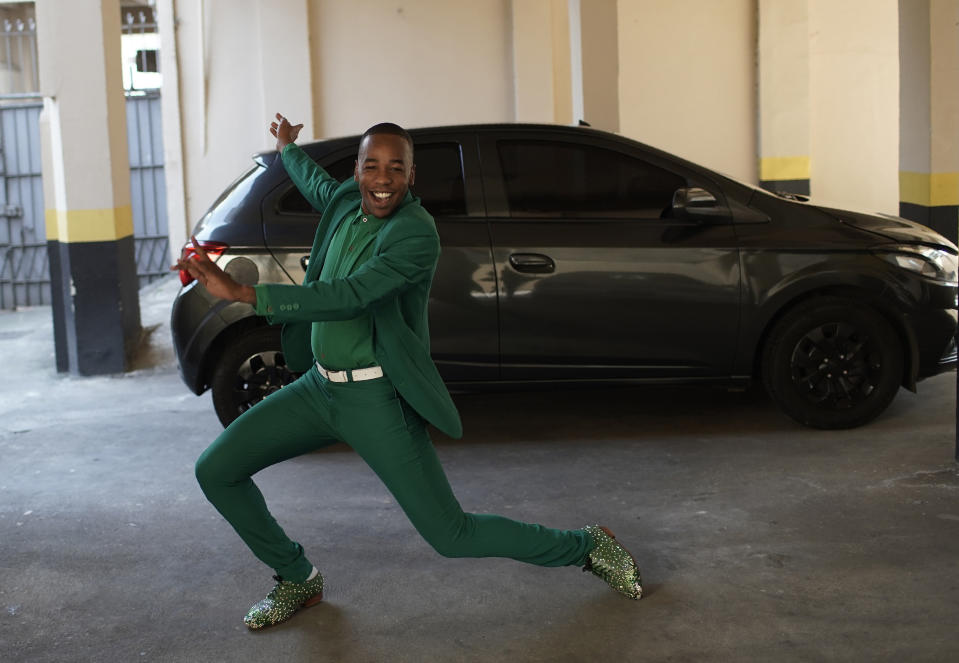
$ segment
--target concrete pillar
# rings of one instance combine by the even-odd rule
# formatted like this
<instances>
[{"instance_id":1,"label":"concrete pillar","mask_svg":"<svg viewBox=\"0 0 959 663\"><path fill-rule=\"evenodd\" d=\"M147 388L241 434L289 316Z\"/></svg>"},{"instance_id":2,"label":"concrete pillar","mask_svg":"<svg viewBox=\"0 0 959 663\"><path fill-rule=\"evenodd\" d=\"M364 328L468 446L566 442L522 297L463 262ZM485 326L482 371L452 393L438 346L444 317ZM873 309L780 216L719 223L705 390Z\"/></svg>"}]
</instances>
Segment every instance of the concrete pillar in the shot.
<instances>
[{"instance_id":1,"label":"concrete pillar","mask_svg":"<svg viewBox=\"0 0 959 663\"><path fill-rule=\"evenodd\" d=\"M898 213L899 92L898 0L808 0L811 105L810 114L811 193L814 199L831 202L844 207L894 214Z\"/></svg>"},{"instance_id":2,"label":"concrete pillar","mask_svg":"<svg viewBox=\"0 0 959 663\"><path fill-rule=\"evenodd\" d=\"M44 191L48 248L51 270L53 312L58 370L83 375L111 373L125 371L128 354L133 350L141 332L131 207L125 105L121 75L121 20L119 0L77 0L67 3L51 0L36 1L40 87L44 102L42 126Z\"/></svg>"},{"instance_id":3,"label":"concrete pillar","mask_svg":"<svg viewBox=\"0 0 959 663\"><path fill-rule=\"evenodd\" d=\"M959 0L899 0L900 31L900 60L901 72L900 115L899 215L930 226L953 241L957 241L959 218Z\"/></svg>"},{"instance_id":4,"label":"concrete pillar","mask_svg":"<svg viewBox=\"0 0 959 663\"><path fill-rule=\"evenodd\" d=\"M157 0L155 7L157 29L160 39L160 71L162 75L161 104L161 117L163 129L163 144L164 174L166 182L166 200L170 256L171 262L180 255L181 249L186 242L193 225L187 213L186 198L186 163L184 159L183 131L182 124L176 4L176 0Z\"/></svg>"},{"instance_id":5,"label":"concrete pillar","mask_svg":"<svg viewBox=\"0 0 959 663\"><path fill-rule=\"evenodd\" d=\"M789 192L808 195L810 191L810 95L808 7L806 1L760 0L758 6L759 18L758 70L759 84L759 184L768 190Z\"/></svg>"},{"instance_id":6,"label":"concrete pillar","mask_svg":"<svg viewBox=\"0 0 959 663\"><path fill-rule=\"evenodd\" d=\"M593 127L613 132L619 131L619 69L617 0L570 0L570 23L571 53L576 53L579 57L572 57L573 97L573 121L584 120Z\"/></svg>"},{"instance_id":7,"label":"concrete pillar","mask_svg":"<svg viewBox=\"0 0 959 663\"><path fill-rule=\"evenodd\" d=\"M931 0L930 7L931 34L930 39L931 63L930 88L931 106L930 111L932 140L930 166L930 225L957 243L957 226L959 222L959 0Z\"/></svg>"},{"instance_id":8,"label":"concrete pillar","mask_svg":"<svg viewBox=\"0 0 959 663\"><path fill-rule=\"evenodd\" d=\"M515 118L517 122L548 122L568 124L573 123L573 85L571 76L570 27L570 12L567 0L512 0L512 12Z\"/></svg>"}]
</instances>

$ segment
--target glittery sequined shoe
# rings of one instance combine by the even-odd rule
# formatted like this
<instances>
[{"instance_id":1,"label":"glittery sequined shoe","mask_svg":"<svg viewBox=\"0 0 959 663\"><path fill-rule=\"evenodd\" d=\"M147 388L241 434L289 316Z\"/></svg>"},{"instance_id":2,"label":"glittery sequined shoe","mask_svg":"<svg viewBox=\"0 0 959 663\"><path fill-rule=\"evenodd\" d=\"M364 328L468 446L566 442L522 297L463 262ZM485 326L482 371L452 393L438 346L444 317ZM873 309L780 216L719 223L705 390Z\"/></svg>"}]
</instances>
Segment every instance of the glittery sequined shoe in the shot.
<instances>
[{"instance_id":1,"label":"glittery sequined shoe","mask_svg":"<svg viewBox=\"0 0 959 663\"><path fill-rule=\"evenodd\" d=\"M318 572L314 579L299 583L284 580L279 576L273 576L277 583L265 598L254 604L243 619L245 625L251 629L258 629L278 624L292 617L300 609L314 605L322 601L323 577Z\"/></svg>"},{"instance_id":2,"label":"glittery sequined shoe","mask_svg":"<svg viewBox=\"0 0 959 663\"><path fill-rule=\"evenodd\" d=\"M597 525L590 525L583 528L593 538L594 548L587 556L583 571L589 571L604 580L611 588L629 598L637 600L641 598L643 592L640 573L637 563L628 550L615 540L615 536L608 528Z\"/></svg>"}]
</instances>

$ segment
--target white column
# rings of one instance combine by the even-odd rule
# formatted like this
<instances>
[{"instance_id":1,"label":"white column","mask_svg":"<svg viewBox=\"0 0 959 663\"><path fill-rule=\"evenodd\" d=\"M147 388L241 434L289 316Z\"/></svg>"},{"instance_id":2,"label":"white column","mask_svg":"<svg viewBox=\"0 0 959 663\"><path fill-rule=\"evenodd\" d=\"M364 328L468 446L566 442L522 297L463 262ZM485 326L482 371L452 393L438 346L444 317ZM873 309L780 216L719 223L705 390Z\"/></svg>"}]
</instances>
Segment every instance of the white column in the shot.
<instances>
[{"instance_id":1,"label":"white column","mask_svg":"<svg viewBox=\"0 0 959 663\"><path fill-rule=\"evenodd\" d=\"M69 3L52 0L38 0L36 7L40 87L43 98L43 168L56 349L58 370L88 375L123 371L140 335L138 283L134 253L125 103L121 72L121 21L119 0L75 0Z\"/></svg>"}]
</instances>

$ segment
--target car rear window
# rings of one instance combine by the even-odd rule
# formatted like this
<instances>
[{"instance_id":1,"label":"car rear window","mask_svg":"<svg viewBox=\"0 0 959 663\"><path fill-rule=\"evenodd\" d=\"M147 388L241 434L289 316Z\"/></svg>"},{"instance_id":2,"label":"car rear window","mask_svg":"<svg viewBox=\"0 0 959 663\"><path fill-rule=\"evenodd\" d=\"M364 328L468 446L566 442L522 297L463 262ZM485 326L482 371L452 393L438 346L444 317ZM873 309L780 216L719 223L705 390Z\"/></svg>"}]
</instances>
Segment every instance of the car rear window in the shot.
<instances>
[{"instance_id":1,"label":"car rear window","mask_svg":"<svg viewBox=\"0 0 959 663\"><path fill-rule=\"evenodd\" d=\"M530 140L505 140L497 143L511 217L618 218L659 219L671 208L672 196L676 189L686 186L686 178L644 161L618 152L589 145L562 142Z\"/></svg>"},{"instance_id":2,"label":"car rear window","mask_svg":"<svg viewBox=\"0 0 959 663\"><path fill-rule=\"evenodd\" d=\"M415 185L412 189L414 194L421 198L423 206L435 217L448 216L462 216L466 214L464 179L460 144L452 142L432 143L416 146L414 160L416 164ZM281 213L303 214L315 212L296 187L292 186L280 199L278 207ZM353 176L355 156L351 155L342 158L324 167L331 176L341 182Z\"/></svg>"},{"instance_id":3,"label":"car rear window","mask_svg":"<svg viewBox=\"0 0 959 663\"><path fill-rule=\"evenodd\" d=\"M196 234L203 230L208 231L212 228L229 222L232 217L231 212L235 209L242 207L258 178L267 172L266 168L258 163L239 177L224 190L211 206L206 214L200 220L192 232Z\"/></svg>"}]
</instances>

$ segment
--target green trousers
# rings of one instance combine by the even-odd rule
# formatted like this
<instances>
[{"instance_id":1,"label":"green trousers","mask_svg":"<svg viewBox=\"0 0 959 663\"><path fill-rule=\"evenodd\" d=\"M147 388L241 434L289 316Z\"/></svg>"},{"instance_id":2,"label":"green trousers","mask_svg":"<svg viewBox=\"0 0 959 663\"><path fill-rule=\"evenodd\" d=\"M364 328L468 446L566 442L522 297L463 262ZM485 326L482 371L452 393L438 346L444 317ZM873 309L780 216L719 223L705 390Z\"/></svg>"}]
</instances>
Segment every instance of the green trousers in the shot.
<instances>
[{"instance_id":1,"label":"green trousers","mask_svg":"<svg viewBox=\"0 0 959 663\"><path fill-rule=\"evenodd\" d=\"M381 479L419 533L439 554L449 557L505 557L543 566L582 565L594 543L584 530L558 530L515 521L496 515L465 513L452 492L421 417L400 398L387 377L362 382L333 383L320 376L315 366L298 380L271 395L236 419L202 454L196 464L196 477L207 498L232 526L256 556L285 579L302 583L314 567L299 544L291 540L271 515L263 497L250 476L266 467L340 441L350 445Z\"/></svg>"}]
</instances>

